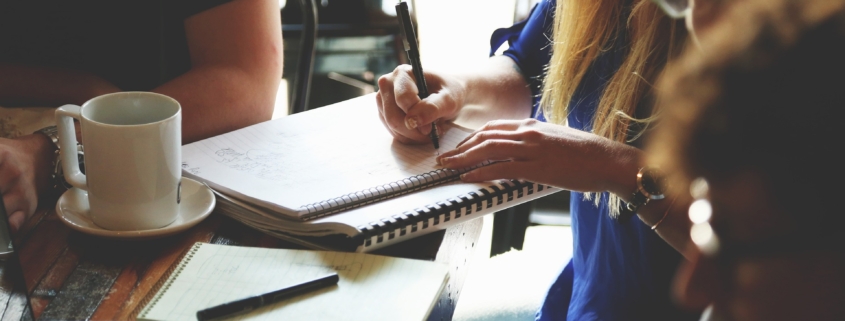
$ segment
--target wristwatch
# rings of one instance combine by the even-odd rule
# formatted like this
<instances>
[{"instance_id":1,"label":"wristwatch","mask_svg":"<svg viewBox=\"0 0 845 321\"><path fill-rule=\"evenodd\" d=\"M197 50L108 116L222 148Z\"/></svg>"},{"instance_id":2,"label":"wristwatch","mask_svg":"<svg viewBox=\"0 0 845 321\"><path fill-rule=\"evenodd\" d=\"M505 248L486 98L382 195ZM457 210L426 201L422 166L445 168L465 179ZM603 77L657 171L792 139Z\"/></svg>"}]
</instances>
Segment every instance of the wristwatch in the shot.
<instances>
[{"instance_id":1,"label":"wristwatch","mask_svg":"<svg viewBox=\"0 0 845 321\"><path fill-rule=\"evenodd\" d=\"M51 175L54 183L53 187L57 190L61 188L68 189L72 187L64 178L60 155L61 151L59 141L58 130L56 126L50 126L37 130L36 133L40 133L48 137L56 147L52 164L52 171ZM77 151L76 151L80 166L80 170L84 172L84 152L81 144L76 143Z\"/></svg>"},{"instance_id":2,"label":"wristwatch","mask_svg":"<svg viewBox=\"0 0 845 321\"><path fill-rule=\"evenodd\" d=\"M657 167L649 166L641 168L637 174L637 190L633 193L632 200L627 203L627 209L632 212L636 212L641 207L645 205L650 201L663 199L666 187L666 179L662 172Z\"/></svg>"}]
</instances>

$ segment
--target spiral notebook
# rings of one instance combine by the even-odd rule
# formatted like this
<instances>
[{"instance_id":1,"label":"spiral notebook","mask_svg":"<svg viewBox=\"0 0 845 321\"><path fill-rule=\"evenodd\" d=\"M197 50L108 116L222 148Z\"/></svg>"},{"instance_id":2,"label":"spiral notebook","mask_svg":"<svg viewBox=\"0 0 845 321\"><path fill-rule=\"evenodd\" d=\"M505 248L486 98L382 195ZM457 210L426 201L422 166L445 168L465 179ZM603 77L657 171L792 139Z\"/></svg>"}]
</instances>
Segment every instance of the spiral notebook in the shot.
<instances>
[{"instance_id":1,"label":"spiral notebook","mask_svg":"<svg viewBox=\"0 0 845 321\"><path fill-rule=\"evenodd\" d=\"M448 268L445 264L434 262L356 253L278 249L196 243L168 272L139 306L138 320L196 320L196 312L205 308L282 288L334 272L341 278L337 285L301 295L240 315L236 319L245 320L425 320L449 278Z\"/></svg>"},{"instance_id":2,"label":"spiral notebook","mask_svg":"<svg viewBox=\"0 0 845 321\"><path fill-rule=\"evenodd\" d=\"M382 124L373 94L340 103L262 123L183 146L183 175L205 183L218 193L218 206L226 214L269 234L298 241L319 238L318 243L325 243L327 239L338 240L330 248L352 243L360 250L374 248L387 241L414 236L437 230L461 220L504 209L558 190L541 185L522 181L506 181L471 184L459 182L459 175L477 166L456 170L441 168L436 165L437 150L430 144L409 145L396 142ZM470 134L470 130L451 124L441 124L441 151L450 150Z\"/></svg>"}]
</instances>

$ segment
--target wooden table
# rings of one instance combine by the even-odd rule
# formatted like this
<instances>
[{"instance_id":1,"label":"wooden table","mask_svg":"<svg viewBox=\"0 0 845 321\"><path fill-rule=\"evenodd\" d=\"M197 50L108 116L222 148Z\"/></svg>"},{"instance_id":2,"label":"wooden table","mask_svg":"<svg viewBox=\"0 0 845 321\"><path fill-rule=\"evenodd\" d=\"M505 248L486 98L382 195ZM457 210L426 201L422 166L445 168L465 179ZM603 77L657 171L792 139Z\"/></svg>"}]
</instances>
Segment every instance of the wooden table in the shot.
<instances>
[{"instance_id":1,"label":"wooden table","mask_svg":"<svg viewBox=\"0 0 845 321\"><path fill-rule=\"evenodd\" d=\"M42 207L22 228L15 236L26 285L35 317L44 320L131 320L140 300L149 293L151 288L162 276L166 269L179 259L181 253L195 242L281 248L301 248L296 245L264 235L236 221L215 212L207 219L184 233L160 239L145 241L118 241L91 236L74 231L64 225L56 215L52 201ZM481 232L482 220L477 219L379 250L374 254L439 261L450 265L450 280L428 320L451 320L466 274L466 268ZM12 283L4 277L0 285L0 320L20 320L25 306L25 298L21 292L12 290ZM8 267L3 267L0 274L8 271Z\"/></svg>"}]
</instances>

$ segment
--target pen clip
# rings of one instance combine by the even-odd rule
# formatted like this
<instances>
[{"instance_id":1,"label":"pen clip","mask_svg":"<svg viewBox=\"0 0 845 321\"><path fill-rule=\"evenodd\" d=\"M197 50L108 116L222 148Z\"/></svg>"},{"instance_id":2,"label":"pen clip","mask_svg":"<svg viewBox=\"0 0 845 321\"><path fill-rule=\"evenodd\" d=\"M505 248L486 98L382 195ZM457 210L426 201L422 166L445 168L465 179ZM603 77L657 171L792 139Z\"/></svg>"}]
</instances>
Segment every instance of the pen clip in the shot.
<instances>
[{"instance_id":1,"label":"pen clip","mask_svg":"<svg viewBox=\"0 0 845 321\"><path fill-rule=\"evenodd\" d=\"M396 9L397 15L400 21L399 25L402 36L402 40L405 51L410 51L412 46L411 42L416 41L416 37L411 20L407 2L402 1L396 5ZM416 43L413 45L416 46Z\"/></svg>"},{"instance_id":2,"label":"pen clip","mask_svg":"<svg viewBox=\"0 0 845 321\"><path fill-rule=\"evenodd\" d=\"M408 40L408 36L403 23L400 23L399 26L401 33L401 37L404 51L406 51L406 52L410 50L410 45Z\"/></svg>"}]
</instances>

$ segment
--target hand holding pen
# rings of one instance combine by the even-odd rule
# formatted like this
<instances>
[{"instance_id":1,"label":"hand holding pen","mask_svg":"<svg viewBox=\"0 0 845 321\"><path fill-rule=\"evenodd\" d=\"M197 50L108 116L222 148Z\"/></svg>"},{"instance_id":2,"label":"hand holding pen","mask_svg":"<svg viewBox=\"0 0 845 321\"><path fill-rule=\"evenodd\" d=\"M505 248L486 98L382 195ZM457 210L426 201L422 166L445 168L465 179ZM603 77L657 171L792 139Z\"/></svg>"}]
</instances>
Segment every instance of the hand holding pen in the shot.
<instances>
[{"instance_id":1,"label":"hand holding pen","mask_svg":"<svg viewBox=\"0 0 845 321\"><path fill-rule=\"evenodd\" d=\"M412 67L416 81L419 98L424 99L428 97L429 93L421 64L418 45L415 31L411 21L407 3L403 1L396 5L397 16L400 21L400 26L404 34L403 41L405 50ZM439 149L439 138L437 133L436 120L431 122L431 130L429 136L435 149Z\"/></svg>"}]
</instances>

